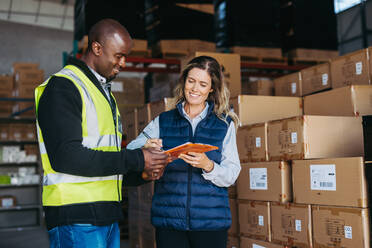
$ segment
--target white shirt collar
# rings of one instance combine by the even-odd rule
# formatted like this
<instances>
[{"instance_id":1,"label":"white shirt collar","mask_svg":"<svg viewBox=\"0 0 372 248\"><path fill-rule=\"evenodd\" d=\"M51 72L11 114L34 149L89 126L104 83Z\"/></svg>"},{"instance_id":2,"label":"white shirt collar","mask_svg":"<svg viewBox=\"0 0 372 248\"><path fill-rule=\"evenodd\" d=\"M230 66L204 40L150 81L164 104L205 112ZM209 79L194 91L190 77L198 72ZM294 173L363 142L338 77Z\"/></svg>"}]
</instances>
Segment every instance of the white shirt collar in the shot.
<instances>
[{"instance_id":1,"label":"white shirt collar","mask_svg":"<svg viewBox=\"0 0 372 248\"><path fill-rule=\"evenodd\" d=\"M103 77L98 73L90 67L88 65L88 67L90 70L95 76L101 84L105 84L107 80L105 79L107 78Z\"/></svg>"},{"instance_id":2,"label":"white shirt collar","mask_svg":"<svg viewBox=\"0 0 372 248\"><path fill-rule=\"evenodd\" d=\"M199 118L200 119L204 119L206 116L208 112L209 105L207 101L205 102L205 106L202 112L193 119ZM186 112L184 108L185 104L185 102L183 102L182 105L182 110L184 115L189 119L191 119L187 113Z\"/></svg>"}]
</instances>

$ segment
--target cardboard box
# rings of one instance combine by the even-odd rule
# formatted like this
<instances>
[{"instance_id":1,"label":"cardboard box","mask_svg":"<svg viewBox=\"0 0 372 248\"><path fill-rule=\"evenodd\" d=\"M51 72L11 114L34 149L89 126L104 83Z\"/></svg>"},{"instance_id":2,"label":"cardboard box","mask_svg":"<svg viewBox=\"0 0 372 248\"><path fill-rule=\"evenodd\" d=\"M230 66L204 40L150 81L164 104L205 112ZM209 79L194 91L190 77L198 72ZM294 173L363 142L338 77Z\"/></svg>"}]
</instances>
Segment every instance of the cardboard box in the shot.
<instances>
[{"instance_id":1,"label":"cardboard box","mask_svg":"<svg viewBox=\"0 0 372 248\"><path fill-rule=\"evenodd\" d=\"M332 83L332 88L337 88L346 86L351 85L366 85L370 84L370 69L369 60L368 49L364 49L351 53L332 59L330 63Z\"/></svg>"},{"instance_id":2,"label":"cardboard box","mask_svg":"<svg viewBox=\"0 0 372 248\"><path fill-rule=\"evenodd\" d=\"M36 85L28 84L30 85L28 85L25 84L20 87L16 88L14 92L14 97L23 98L34 98L35 91ZM29 101L28 103L30 103Z\"/></svg>"},{"instance_id":3,"label":"cardboard box","mask_svg":"<svg viewBox=\"0 0 372 248\"><path fill-rule=\"evenodd\" d=\"M278 245L273 243L266 242L258 240L251 239L246 237L241 237L240 240L240 247L243 248L283 248L283 246L282 245Z\"/></svg>"},{"instance_id":4,"label":"cardboard box","mask_svg":"<svg viewBox=\"0 0 372 248\"><path fill-rule=\"evenodd\" d=\"M126 143L128 143L135 139L138 135L138 123L137 114L137 110L136 108L132 110L125 112L122 116L123 129L123 133L126 135Z\"/></svg>"},{"instance_id":5,"label":"cardboard box","mask_svg":"<svg viewBox=\"0 0 372 248\"><path fill-rule=\"evenodd\" d=\"M9 139L10 132L10 128L11 124L7 123L0 123L0 141L8 141Z\"/></svg>"},{"instance_id":6,"label":"cardboard box","mask_svg":"<svg viewBox=\"0 0 372 248\"><path fill-rule=\"evenodd\" d=\"M290 50L288 54L289 58L296 58L300 60L307 61L327 61L338 56L339 52L334 50L313 49L295 48L297 49Z\"/></svg>"},{"instance_id":7,"label":"cardboard box","mask_svg":"<svg viewBox=\"0 0 372 248\"><path fill-rule=\"evenodd\" d=\"M235 184L230 186L229 188L228 186L228 191L229 199L237 199L237 189L236 182Z\"/></svg>"},{"instance_id":8,"label":"cardboard box","mask_svg":"<svg viewBox=\"0 0 372 248\"><path fill-rule=\"evenodd\" d=\"M353 85L340 88L332 89L332 90L304 97L304 113L307 115L324 115L347 116L357 116L372 115L372 86L368 85Z\"/></svg>"},{"instance_id":9,"label":"cardboard box","mask_svg":"<svg viewBox=\"0 0 372 248\"><path fill-rule=\"evenodd\" d=\"M328 63L325 63L318 65L307 68L300 71L301 75L302 83L302 96L307 95L324 90L329 89L331 89L331 83L330 64Z\"/></svg>"},{"instance_id":10,"label":"cardboard box","mask_svg":"<svg viewBox=\"0 0 372 248\"><path fill-rule=\"evenodd\" d=\"M237 183L238 199L254 200L287 202L292 200L291 175L291 167L287 162L281 161L276 162L268 162L248 163L240 165L242 168Z\"/></svg>"},{"instance_id":11,"label":"cardboard box","mask_svg":"<svg viewBox=\"0 0 372 248\"><path fill-rule=\"evenodd\" d=\"M270 161L274 161L300 159L310 159L338 157L363 156L364 152L363 141L363 136L362 117L356 117L324 116L306 115L305 116L273 121L268 122L268 155Z\"/></svg>"},{"instance_id":12,"label":"cardboard box","mask_svg":"<svg viewBox=\"0 0 372 248\"><path fill-rule=\"evenodd\" d=\"M311 205L292 204L294 203L281 204L274 201L271 205L271 212L272 242L275 243L292 247L303 248L308 248L312 247L312 228L311 209Z\"/></svg>"},{"instance_id":13,"label":"cardboard box","mask_svg":"<svg viewBox=\"0 0 372 248\"><path fill-rule=\"evenodd\" d=\"M293 184L294 202L299 203L327 205L332 205L352 207L359 207L364 208L368 207L367 181L365 175L365 166L363 157L351 157L347 158L341 158L310 160L293 160L292 169L293 174L292 176Z\"/></svg>"},{"instance_id":14,"label":"cardboard box","mask_svg":"<svg viewBox=\"0 0 372 248\"><path fill-rule=\"evenodd\" d=\"M293 73L277 78L274 79L275 95L278 96L295 96L299 97L302 96L302 84L301 73L299 72L295 72L297 73Z\"/></svg>"},{"instance_id":15,"label":"cardboard box","mask_svg":"<svg viewBox=\"0 0 372 248\"><path fill-rule=\"evenodd\" d=\"M242 94L251 95L256 95L273 96L274 94L274 82L271 80L265 79L260 80L251 82L242 82Z\"/></svg>"},{"instance_id":16,"label":"cardboard box","mask_svg":"<svg viewBox=\"0 0 372 248\"><path fill-rule=\"evenodd\" d=\"M264 96L240 95L239 96L231 99L230 101L230 105L238 116L240 120L240 125L246 125L260 123L272 120L280 119L297 116L301 116L303 113L302 102L302 98L298 97Z\"/></svg>"},{"instance_id":17,"label":"cardboard box","mask_svg":"<svg viewBox=\"0 0 372 248\"><path fill-rule=\"evenodd\" d=\"M240 234L247 237L260 240L267 241L271 241L271 235L270 212L270 202L252 201L244 201L240 200L239 203L238 214L239 212L239 222Z\"/></svg>"},{"instance_id":18,"label":"cardboard box","mask_svg":"<svg viewBox=\"0 0 372 248\"><path fill-rule=\"evenodd\" d=\"M209 56L215 58L219 63L222 67L225 82L230 91L230 97L235 97L241 94L241 72L240 55L238 54L214 53L210 52L194 52L189 56L181 61L181 72L190 60L195 57L200 56Z\"/></svg>"},{"instance_id":19,"label":"cardboard box","mask_svg":"<svg viewBox=\"0 0 372 248\"><path fill-rule=\"evenodd\" d=\"M142 78L136 77L129 77L127 78L115 78L111 85L111 90L115 98L118 105L125 104L144 104L145 100L144 91L144 83Z\"/></svg>"},{"instance_id":20,"label":"cardboard box","mask_svg":"<svg viewBox=\"0 0 372 248\"><path fill-rule=\"evenodd\" d=\"M313 232L314 248L333 247L361 247L365 248L370 247L370 238L369 215L369 209L333 207L327 206L312 206L313 226Z\"/></svg>"},{"instance_id":21,"label":"cardboard box","mask_svg":"<svg viewBox=\"0 0 372 248\"><path fill-rule=\"evenodd\" d=\"M39 64L38 63L22 62L14 62L12 68L12 73L14 73L20 70L35 70L39 68Z\"/></svg>"},{"instance_id":22,"label":"cardboard box","mask_svg":"<svg viewBox=\"0 0 372 248\"><path fill-rule=\"evenodd\" d=\"M15 89L23 87L24 84L34 85L35 87L40 84L43 83L44 79L44 70L36 69L27 69L23 70L17 70L14 75Z\"/></svg>"},{"instance_id":23,"label":"cardboard box","mask_svg":"<svg viewBox=\"0 0 372 248\"><path fill-rule=\"evenodd\" d=\"M138 122L137 131L137 135L139 135L148 124L151 120L151 117L150 104L145 104L144 106L137 108L137 118Z\"/></svg>"},{"instance_id":24,"label":"cardboard box","mask_svg":"<svg viewBox=\"0 0 372 248\"><path fill-rule=\"evenodd\" d=\"M225 247L230 248L239 248L239 237L233 236L228 235L227 240L227 246Z\"/></svg>"},{"instance_id":25,"label":"cardboard box","mask_svg":"<svg viewBox=\"0 0 372 248\"><path fill-rule=\"evenodd\" d=\"M12 91L13 89L13 76L7 75L0 75L0 88L1 90L5 90Z\"/></svg>"},{"instance_id":26,"label":"cardboard box","mask_svg":"<svg viewBox=\"0 0 372 248\"><path fill-rule=\"evenodd\" d=\"M18 102L12 106L12 111L13 115L24 117L35 117L35 112L34 103L32 102Z\"/></svg>"},{"instance_id":27,"label":"cardboard box","mask_svg":"<svg viewBox=\"0 0 372 248\"><path fill-rule=\"evenodd\" d=\"M252 162L260 162L268 160L267 147L267 123L262 123L258 124L242 126L238 128L236 138L239 156L241 163Z\"/></svg>"},{"instance_id":28,"label":"cardboard box","mask_svg":"<svg viewBox=\"0 0 372 248\"><path fill-rule=\"evenodd\" d=\"M234 199L229 199L230 209L231 210L232 222L231 226L228 231L228 235L237 236L239 235L239 222L237 208L238 208L238 204L236 200Z\"/></svg>"},{"instance_id":29,"label":"cardboard box","mask_svg":"<svg viewBox=\"0 0 372 248\"><path fill-rule=\"evenodd\" d=\"M174 106L174 98L163 98L162 100L155 102L151 102L150 104L151 116L151 120L155 119L158 116L163 112L165 112L171 110Z\"/></svg>"}]
</instances>

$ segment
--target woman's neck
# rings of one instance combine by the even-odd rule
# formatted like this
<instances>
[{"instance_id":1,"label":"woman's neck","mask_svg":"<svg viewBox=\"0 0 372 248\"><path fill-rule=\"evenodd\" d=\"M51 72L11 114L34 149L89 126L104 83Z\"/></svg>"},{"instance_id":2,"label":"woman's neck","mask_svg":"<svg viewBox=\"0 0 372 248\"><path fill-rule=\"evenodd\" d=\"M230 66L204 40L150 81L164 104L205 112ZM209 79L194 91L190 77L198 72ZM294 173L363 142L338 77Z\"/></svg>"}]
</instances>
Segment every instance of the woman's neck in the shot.
<instances>
[{"instance_id":1,"label":"woman's neck","mask_svg":"<svg viewBox=\"0 0 372 248\"><path fill-rule=\"evenodd\" d=\"M192 119L199 115L204 109L206 105L205 103L197 105L192 105L186 102L185 101L184 109L186 113L187 113L190 118L191 119Z\"/></svg>"}]
</instances>

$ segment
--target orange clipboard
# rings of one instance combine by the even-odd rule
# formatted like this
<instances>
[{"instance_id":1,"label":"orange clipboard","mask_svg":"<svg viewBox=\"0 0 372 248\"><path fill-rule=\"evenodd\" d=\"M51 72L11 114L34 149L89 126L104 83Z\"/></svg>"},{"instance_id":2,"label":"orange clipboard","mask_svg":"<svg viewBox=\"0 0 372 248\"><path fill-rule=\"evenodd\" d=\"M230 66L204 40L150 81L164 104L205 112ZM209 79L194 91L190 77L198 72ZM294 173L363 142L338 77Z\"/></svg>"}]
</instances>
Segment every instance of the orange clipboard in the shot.
<instances>
[{"instance_id":1,"label":"orange clipboard","mask_svg":"<svg viewBox=\"0 0 372 248\"><path fill-rule=\"evenodd\" d=\"M218 148L219 147L210 145L197 143L191 143L189 142L165 151L165 153L172 157L177 157L181 154L184 154L190 152L195 152L202 153L218 149Z\"/></svg>"}]
</instances>

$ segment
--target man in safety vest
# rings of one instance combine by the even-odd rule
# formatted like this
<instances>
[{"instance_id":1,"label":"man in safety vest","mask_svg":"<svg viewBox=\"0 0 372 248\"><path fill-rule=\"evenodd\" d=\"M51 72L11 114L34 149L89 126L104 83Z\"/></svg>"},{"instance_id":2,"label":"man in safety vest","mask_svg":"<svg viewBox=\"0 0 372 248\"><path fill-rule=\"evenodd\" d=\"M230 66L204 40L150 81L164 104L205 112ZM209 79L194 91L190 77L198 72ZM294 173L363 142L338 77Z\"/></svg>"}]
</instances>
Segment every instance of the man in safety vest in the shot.
<instances>
[{"instance_id":1,"label":"man in safety vest","mask_svg":"<svg viewBox=\"0 0 372 248\"><path fill-rule=\"evenodd\" d=\"M111 93L110 81L125 67L126 58L133 46L133 42L127 30L117 21L110 19L104 19L95 24L91 29L88 36L88 48L81 60L71 58L63 69L53 75L35 89L35 98L39 144L44 173L43 182L43 203L51 247L120 247L120 240L118 222L122 217L121 197L122 185L140 185L149 180L158 180L162 174L168 158L164 153L152 149L122 150L121 146L122 128L120 116L115 99Z\"/></svg>"}]
</instances>

